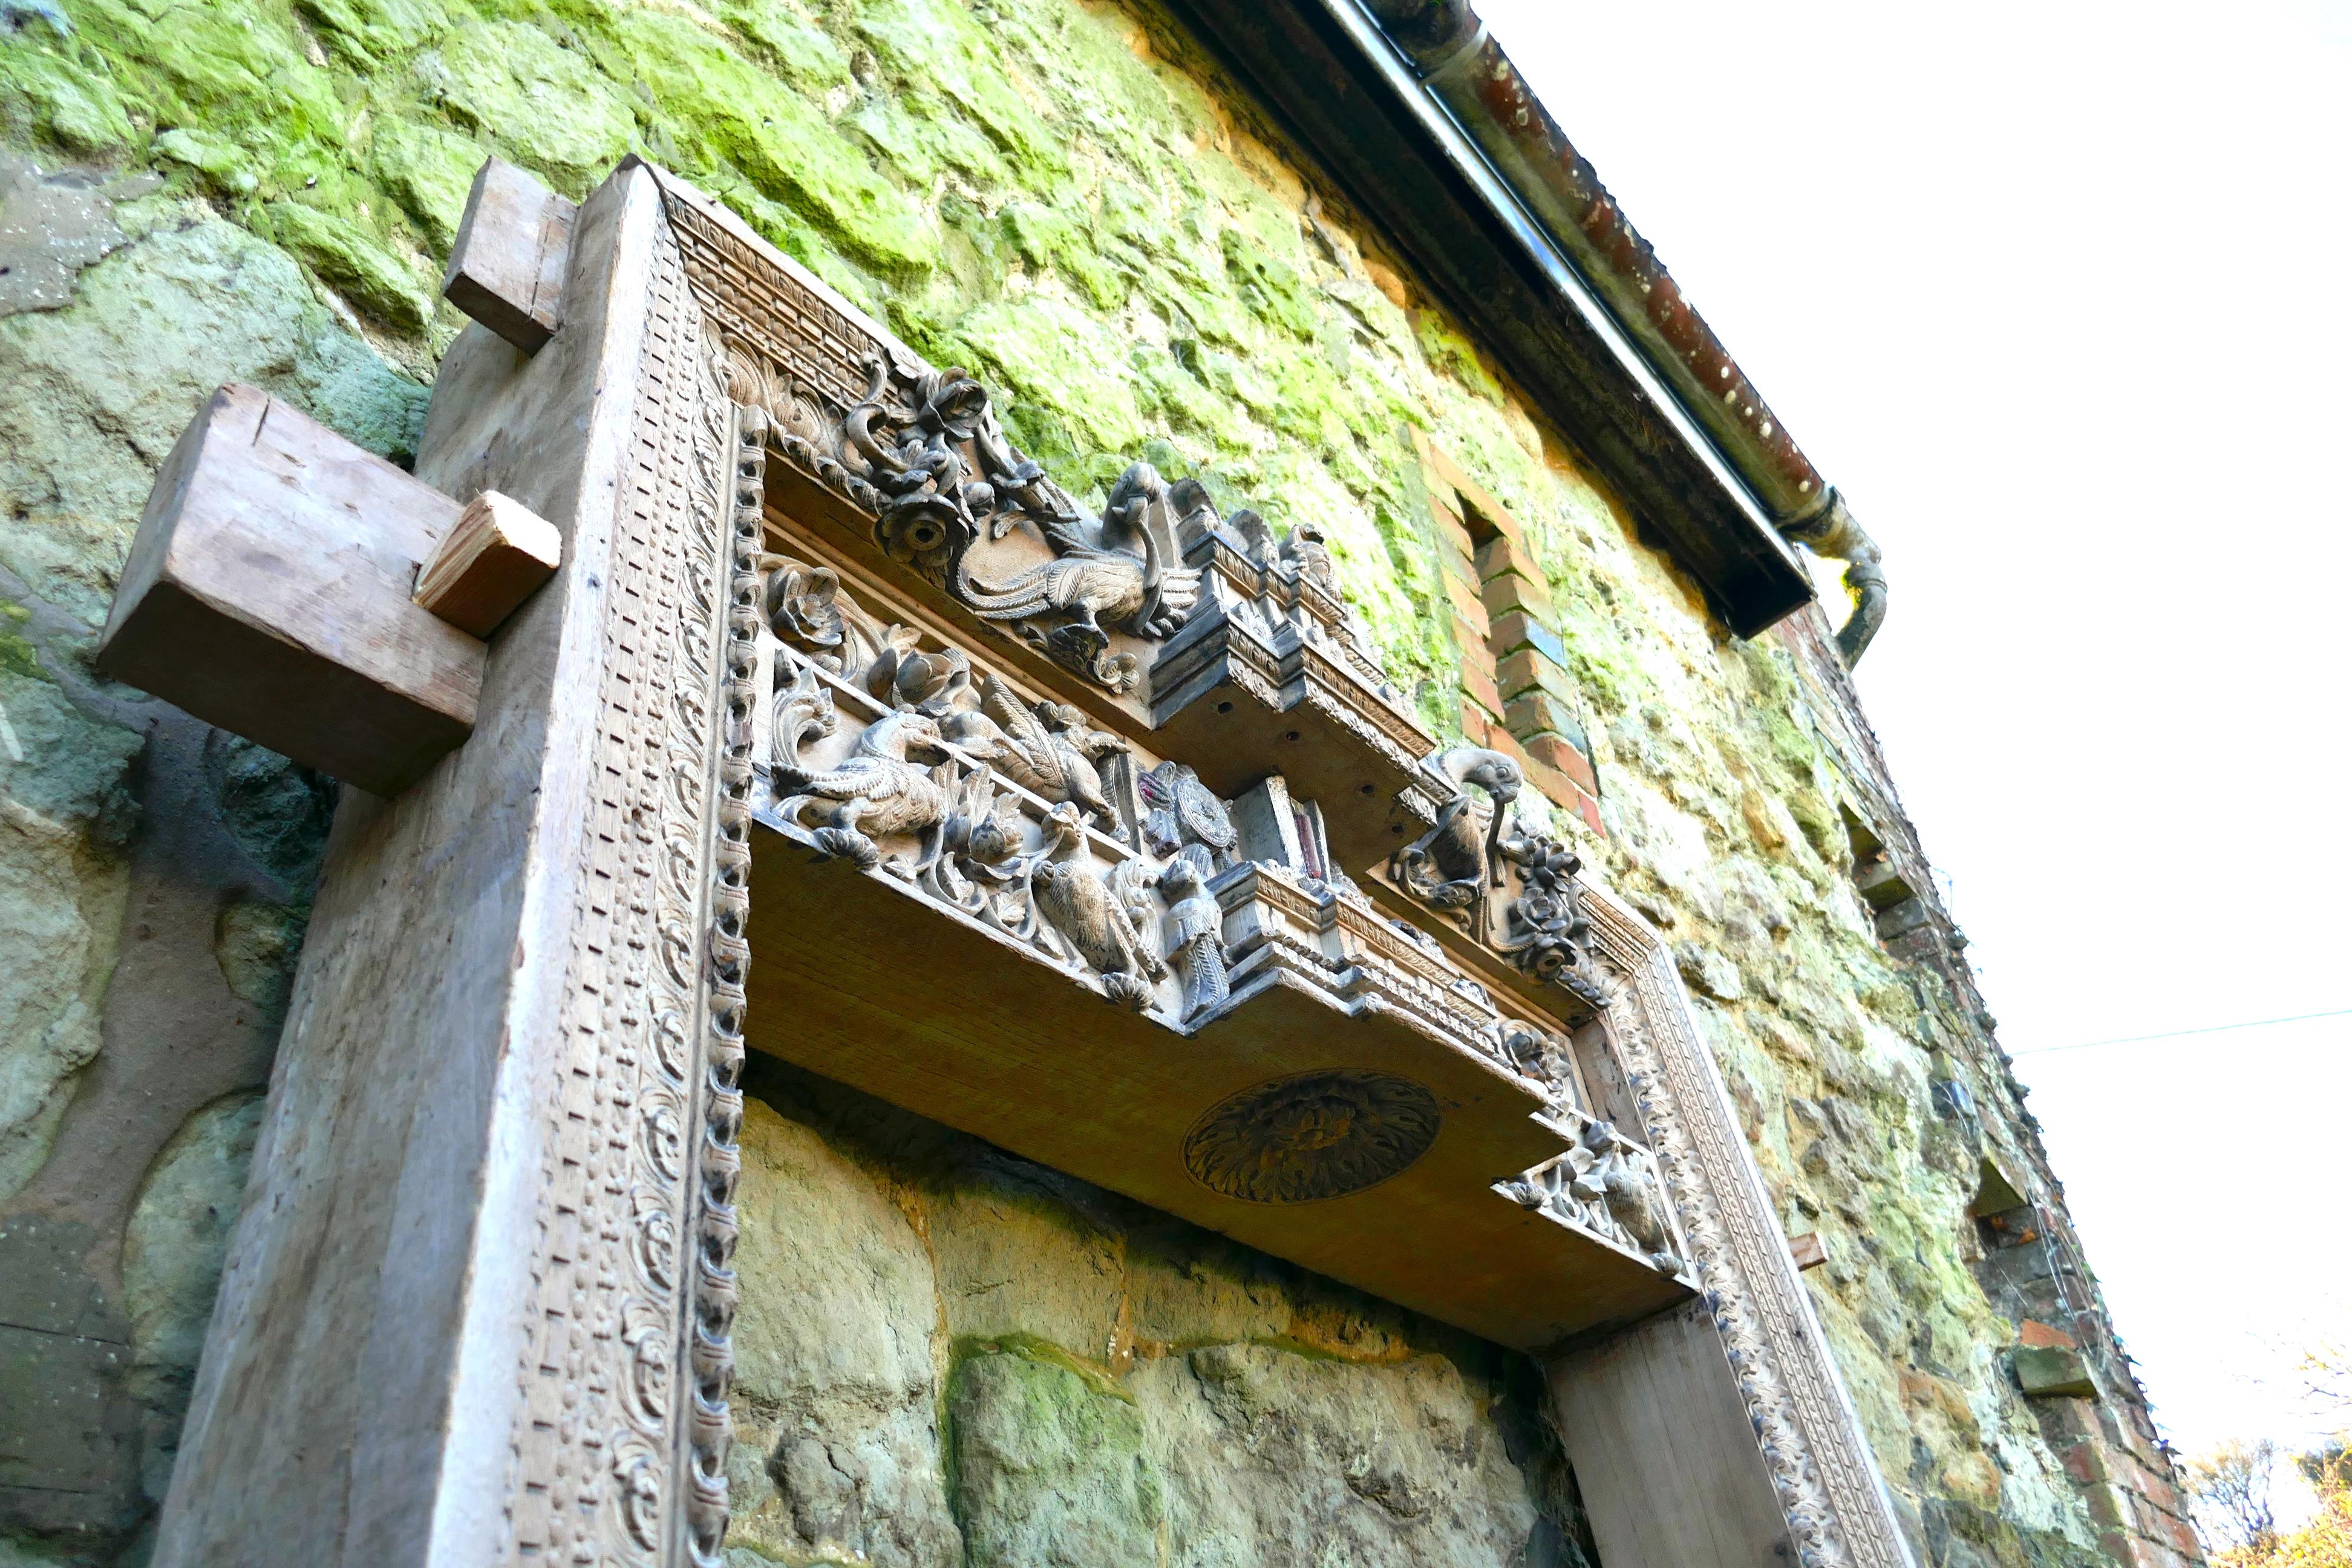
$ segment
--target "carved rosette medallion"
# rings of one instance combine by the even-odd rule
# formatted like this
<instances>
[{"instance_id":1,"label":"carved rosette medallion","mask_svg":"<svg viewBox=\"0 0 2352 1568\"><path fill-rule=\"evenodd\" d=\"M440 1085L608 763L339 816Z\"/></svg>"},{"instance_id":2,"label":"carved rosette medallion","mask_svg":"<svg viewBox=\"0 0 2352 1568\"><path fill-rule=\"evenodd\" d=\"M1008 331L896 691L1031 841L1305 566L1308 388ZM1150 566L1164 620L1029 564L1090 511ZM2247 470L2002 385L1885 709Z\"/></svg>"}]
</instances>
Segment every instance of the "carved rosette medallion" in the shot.
<instances>
[{"instance_id":1,"label":"carved rosette medallion","mask_svg":"<svg viewBox=\"0 0 2352 1568\"><path fill-rule=\"evenodd\" d=\"M1213 1190L1250 1203L1288 1204L1342 1196L1370 1189L1404 1172L1425 1153L1437 1136L1442 1117L1435 1100L1423 1085L1393 1074L1329 1069L1271 1080L1234 1094L1202 1114L1185 1136L1182 1157L1192 1176Z\"/></svg>"}]
</instances>

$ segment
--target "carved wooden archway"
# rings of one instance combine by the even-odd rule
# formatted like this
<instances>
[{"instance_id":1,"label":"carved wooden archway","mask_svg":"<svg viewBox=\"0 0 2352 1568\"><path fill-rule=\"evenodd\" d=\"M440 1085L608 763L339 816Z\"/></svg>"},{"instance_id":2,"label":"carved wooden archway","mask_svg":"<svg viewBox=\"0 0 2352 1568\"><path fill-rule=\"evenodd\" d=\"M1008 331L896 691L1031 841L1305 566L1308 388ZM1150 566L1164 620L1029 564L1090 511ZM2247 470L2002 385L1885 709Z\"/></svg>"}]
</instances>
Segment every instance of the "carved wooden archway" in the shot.
<instances>
[{"instance_id":1,"label":"carved wooden archway","mask_svg":"<svg viewBox=\"0 0 2352 1568\"><path fill-rule=\"evenodd\" d=\"M1329 1219L1290 1227L1245 1179L1122 1173L1093 1146L992 1120L987 1029L946 1030L955 1095L922 1110L1545 1357L1610 1568L1688 1568L1793 1547L1799 1562L1895 1568L1910 1557L1667 951L1639 917L1533 837L1473 893L1391 851L1475 806L1355 639L1311 538L1279 545L1244 516L1171 519L1168 489L1136 490L1126 543L1085 521L998 437L976 387L940 375L689 186L633 160L578 208L485 174L450 291L478 320L444 360L415 476L449 498L503 491L562 530L564 563L483 654L470 737L390 801L347 791L335 827L254 1166L161 1528L159 1563L712 1563L724 1540L738 1079L747 1038L888 1091L889 1051L841 1055L835 1025L760 1015L753 900L791 876L820 879L844 925L902 919L1032 970L1108 1038L1125 1029L1185 1036L1203 1060L1285 1006L1344 1019L1440 1088L1419 1148L1371 1179L1305 1193ZM1214 900L1228 995L1188 989L1189 959L1074 937L1062 916L953 890L1005 868L1131 895L1149 875L1171 922L1180 897ZM977 703L947 695L955 674L1056 701L1129 749L1100 805L992 775ZM1579 1269L1580 1304L1385 1276L1348 1228L1356 1201L1393 1203L1497 1237L1496 1268ZM858 739L928 726L943 783L987 809L917 824L909 858L871 820L798 805ZM905 616L889 665L778 637L778 544L818 550L802 562ZM1261 854L1145 821L1141 760L1198 766L1220 811L1260 812ZM1662 1175L1673 1211L1647 1241L1561 1184L1599 1158ZM1420 1150L1474 1134L1556 1149L1444 1191ZM1043 561L1096 561L1116 574L1096 602L1005 590ZM1559 1030L1579 1021L1612 1068L1580 1069ZM1706 1496L1736 1519L1685 1529L1675 1496ZM1638 1142L1591 1130L1612 1109L1638 1125Z\"/></svg>"}]
</instances>

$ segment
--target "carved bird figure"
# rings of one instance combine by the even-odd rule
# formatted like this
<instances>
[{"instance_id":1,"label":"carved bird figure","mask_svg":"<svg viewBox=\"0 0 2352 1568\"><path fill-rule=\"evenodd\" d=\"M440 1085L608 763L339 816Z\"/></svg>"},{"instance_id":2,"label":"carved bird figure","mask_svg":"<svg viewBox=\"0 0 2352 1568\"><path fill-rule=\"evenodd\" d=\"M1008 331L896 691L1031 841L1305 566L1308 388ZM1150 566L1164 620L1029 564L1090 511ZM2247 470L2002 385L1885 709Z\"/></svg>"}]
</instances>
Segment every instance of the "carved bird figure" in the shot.
<instances>
[{"instance_id":1,"label":"carved bird figure","mask_svg":"<svg viewBox=\"0 0 2352 1568\"><path fill-rule=\"evenodd\" d=\"M1460 747L1444 752L1437 766L1461 788L1441 807L1432 829L1396 855L1399 878L1427 901L1443 908L1463 908L1477 903L1483 895L1482 884L1488 877L1500 878L1495 849L1502 831L1506 808L1525 784L1521 767L1507 755L1482 748ZM1473 784L1486 792L1492 805L1486 837L1482 844L1468 790Z\"/></svg>"},{"instance_id":2,"label":"carved bird figure","mask_svg":"<svg viewBox=\"0 0 2352 1568\"><path fill-rule=\"evenodd\" d=\"M1047 635L1055 648L1094 664L1108 643L1104 625L1124 626L1142 637L1166 637L1182 624L1200 596L1200 573L1181 565L1164 519L1167 486L1150 464L1136 463L1116 483L1092 537L1076 514L1043 513L1035 521L1057 558L1026 569L1003 584L985 584L964 573L958 595L987 619L1017 620L1051 614L1064 617Z\"/></svg>"},{"instance_id":3,"label":"carved bird figure","mask_svg":"<svg viewBox=\"0 0 2352 1568\"><path fill-rule=\"evenodd\" d=\"M1055 807L1045 823L1051 843L1031 872L1032 893L1041 915L1101 977L1112 999L1136 1011L1146 1009L1153 999L1150 982L1166 974L1165 965L1142 943L1131 909L1141 884L1141 862L1123 860L1108 876L1097 873L1087 860L1083 829L1076 805L1066 803Z\"/></svg>"},{"instance_id":4,"label":"carved bird figure","mask_svg":"<svg viewBox=\"0 0 2352 1568\"><path fill-rule=\"evenodd\" d=\"M1680 1262L1673 1251L1672 1233L1654 1184L1635 1170L1617 1144L1613 1124L1604 1121L1589 1123L1580 1135L1580 1143L1593 1158L1593 1163L1572 1184L1571 1190L1582 1201L1601 1200L1612 1219L1648 1255L1652 1265L1664 1271L1679 1270Z\"/></svg>"},{"instance_id":5,"label":"carved bird figure","mask_svg":"<svg viewBox=\"0 0 2352 1568\"><path fill-rule=\"evenodd\" d=\"M1222 908L1206 886L1204 866L1210 856L1204 846L1190 846L1160 875L1160 891L1169 906L1168 925L1172 928L1171 954L1181 966L1184 983L1183 1016L1188 1023L1226 1001L1231 993L1223 952Z\"/></svg>"},{"instance_id":6,"label":"carved bird figure","mask_svg":"<svg viewBox=\"0 0 2352 1568\"><path fill-rule=\"evenodd\" d=\"M777 809L788 820L801 822L807 812L824 810L826 824L814 834L820 855L845 858L869 870L881 862L874 837L920 832L940 824L950 806L948 786L929 768L908 761L909 750L937 751L942 740L936 720L917 711L899 710L882 715L861 734L851 755L835 769L814 773L779 761L774 773L779 787L794 791Z\"/></svg>"},{"instance_id":7,"label":"carved bird figure","mask_svg":"<svg viewBox=\"0 0 2352 1568\"><path fill-rule=\"evenodd\" d=\"M946 737L975 756L1000 767L1007 776L1047 800L1071 803L1108 826L1115 826L1118 820L1106 793L1097 763L1101 757L1128 749L1123 738L1088 727L1082 710L1074 705L1039 702L1033 711L998 678L991 674L982 684L981 711L955 713L947 722Z\"/></svg>"}]
</instances>

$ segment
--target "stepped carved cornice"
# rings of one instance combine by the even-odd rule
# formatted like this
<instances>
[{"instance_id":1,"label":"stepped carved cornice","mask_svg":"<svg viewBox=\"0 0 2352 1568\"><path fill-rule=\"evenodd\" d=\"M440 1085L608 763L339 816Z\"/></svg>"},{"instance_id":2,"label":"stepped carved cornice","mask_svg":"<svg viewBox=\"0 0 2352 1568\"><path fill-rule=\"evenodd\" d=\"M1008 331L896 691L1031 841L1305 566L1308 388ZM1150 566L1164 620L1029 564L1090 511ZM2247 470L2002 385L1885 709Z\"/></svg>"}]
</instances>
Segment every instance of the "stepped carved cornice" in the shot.
<instances>
[{"instance_id":1,"label":"stepped carved cornice","mask_svg":"<svg viewBox=\"0 0 2352 1568\"><path fill-rule=\"evenodd\" d=\"M1013 1148L1507 1341L1538 1346L1668 1303L1684 1294L1671 1245L1638 1246L1605 1205L1525 1201L1558 1170L1580 1179L1580 1116L1538 1027L1509 1015L1424 931L1396 922L1338 868L1320 805L1272 776L1238 797L1220 796L1191 765L1091 726L1082 710L1036 694L814 554L772 547L762 558L769 697L757 725L761 897L754 919L791 920L777 989L756 1014L784 1055ZM1469 1245L1476 1268L1432 1270L1397 1246L1398 1226L1434 1246ZM1358 1205L1311 1224L1281 1216L1301 1203ZM1486 1289L1494 1271L1528 1277L1525 1292ZM1618 1152L1619 1186L1646 1165ZM922 1019L919 1026L885 1023L876 1006ZM1562 1292L1538 1283L1564 1276L1588 1282Z\"/></svg>"},{"instance_id":2,"label":"stepped carved cornice","mask_svg":"<svg viewBox=\"0 0 2352 1568\"><path fill-rule=\"evenodd\" d=\"M1081 503L1006 439L988 389L961 369L932 367L876 324L828 297L722 208L666 175L662 190L701 300L726 341L732 395L771 416L767 491L775 509L836 531L940 599L981 640L1002 636L1027 655L1005 662L1088 711L1097 728L1141 736L1192 762L1213 789L1230 796L1274 771L1321 803L1340 863L1367 866L1430 823L1444 793L1417 765L1437 742L1383 671L1343 601L1320 531L1304 522L1279 537L1252 510L1222 519L1197 481L1168 479L1147 463L1129 464L1097 509Z\"/></svg>"}]
</instances>

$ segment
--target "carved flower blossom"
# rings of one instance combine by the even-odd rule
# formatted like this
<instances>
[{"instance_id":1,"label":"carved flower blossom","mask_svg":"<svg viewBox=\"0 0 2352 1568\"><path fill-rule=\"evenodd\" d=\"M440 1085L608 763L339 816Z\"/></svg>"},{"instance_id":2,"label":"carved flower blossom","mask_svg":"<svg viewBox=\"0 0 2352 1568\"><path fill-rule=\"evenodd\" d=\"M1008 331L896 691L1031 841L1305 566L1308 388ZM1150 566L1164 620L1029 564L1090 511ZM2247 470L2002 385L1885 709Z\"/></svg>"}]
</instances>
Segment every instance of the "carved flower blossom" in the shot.
<instances>
[{"instance_id":1,"label":"carved flower blossom","mask_svg":"<svg viewBox=\"0 0 2352 1568\"><path fill-rule=\"evenodd\" d=\"M895 625L885 634L886 647L866 673L866 685L876 698L896 708L915 710L938 717L955 708L971 682L969 658L954 647L927 652L917 647L919 634L911 627Z\"/></svg>"},{"instance_id":2,"label":"carved flower blossom","mask_svg":"<svg viewBox=\"0 0 2352 1568\"><path fill-rule=\"evenodd\" d=\"M845 637L845 623L837 599L840 585L837 574L828 569L791 566L779 569L771 575L767 592L771 626L782 642L812 653L830 668L838 668L839 652Z\"/></svg>"}]
</instances>

